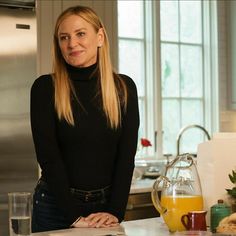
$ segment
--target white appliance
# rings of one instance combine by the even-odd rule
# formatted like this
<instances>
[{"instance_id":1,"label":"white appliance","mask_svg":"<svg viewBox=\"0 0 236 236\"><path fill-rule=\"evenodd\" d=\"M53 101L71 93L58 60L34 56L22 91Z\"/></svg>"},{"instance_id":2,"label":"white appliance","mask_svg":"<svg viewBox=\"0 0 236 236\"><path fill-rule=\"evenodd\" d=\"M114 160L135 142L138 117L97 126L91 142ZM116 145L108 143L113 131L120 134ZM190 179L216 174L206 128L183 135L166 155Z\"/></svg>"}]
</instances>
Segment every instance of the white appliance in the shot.
<instances>
[{"instance_id":1,"label":"white appliance","mask_svg":"<svg viewBox=\"0 0 236 236\"><path fill-rule=\"evenodd\" d=\"M229 197L227 193L226 188L232 188L233 186L228 176L232 171L236 169L236 133L218 133L213 135L213 139L209 141L202 143L198 145L197 160L197 168L199 173L204 201L204 207L208 212L207 217L207 221L209 225L210 213L210 207L215 204L216 204L218 199L223 199L227 203L229 203Z\"/></svg>"}]
</instances>

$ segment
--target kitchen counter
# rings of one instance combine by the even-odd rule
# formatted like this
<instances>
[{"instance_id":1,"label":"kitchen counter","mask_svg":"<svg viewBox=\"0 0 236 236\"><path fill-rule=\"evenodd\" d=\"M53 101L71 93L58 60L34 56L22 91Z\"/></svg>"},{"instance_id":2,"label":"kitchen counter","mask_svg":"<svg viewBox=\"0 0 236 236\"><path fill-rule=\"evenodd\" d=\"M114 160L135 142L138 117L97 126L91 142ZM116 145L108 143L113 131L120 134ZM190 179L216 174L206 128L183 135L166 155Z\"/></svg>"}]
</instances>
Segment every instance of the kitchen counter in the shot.
<instances>
[{"instance_id":1,"label":"kitchen counter","mask_svg":"<svg viewBox=\"0 0 236 236\"><path fill-rule=\"evenodd\" d=\"M93 228L87 229L89 228L76 228L64 230L51 231L39 233L33 233L32 236L158 236L164 236L173 235L177 236L184 235L191 235L198 236L196 235L204 236L213 235L209 232L194 232L194 235L190 232L182 232L173 234L169 233L169 232L165 224L163 223L162 218L151 218L149 219L130 221L123 222L119 227L108 228L104 229L103 228L97 229Z\"/></svg>"},{"instance_id":2,"label":"kitchen counter","mask_svg":"<svg viewBox=\"0 0 236 236\"><path fill-rule=\"evenodd\" d=\"M143 193L147 192L151 192L153 184L155 180L156 179L150 179L146 178L144 179L136 180L131 184L130 193L130 194Z\"/></svg>"}]
</instances>

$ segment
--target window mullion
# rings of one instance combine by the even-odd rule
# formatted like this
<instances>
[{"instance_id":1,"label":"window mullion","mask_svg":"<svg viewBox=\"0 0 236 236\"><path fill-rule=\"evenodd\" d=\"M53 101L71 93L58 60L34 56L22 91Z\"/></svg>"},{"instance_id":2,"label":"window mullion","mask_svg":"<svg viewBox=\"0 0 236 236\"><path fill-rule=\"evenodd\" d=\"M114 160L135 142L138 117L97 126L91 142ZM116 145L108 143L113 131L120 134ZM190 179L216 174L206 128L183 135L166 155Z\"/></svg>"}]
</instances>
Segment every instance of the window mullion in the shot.
<instances>
[{"instance_id":1,"label":"window mullion","mask_svg":"<svg viewBox=\"0 0 236 236\"><path fill-rule=\"evenodd\" d=\"M153 62L152 64L154 65L152 69L153 73L153 79L154 99L155 103L152 105L154 105L153 109L154 115L154 124L155 136L156 156L160 159L163 155L163 134L162 111L162 98L161 71L161 40L160 17L160 1L150 1L151 3L151 10L153 22L150 27L152 32L151 40L152 44L153 58Z\"/></svg>"}]
</instances>

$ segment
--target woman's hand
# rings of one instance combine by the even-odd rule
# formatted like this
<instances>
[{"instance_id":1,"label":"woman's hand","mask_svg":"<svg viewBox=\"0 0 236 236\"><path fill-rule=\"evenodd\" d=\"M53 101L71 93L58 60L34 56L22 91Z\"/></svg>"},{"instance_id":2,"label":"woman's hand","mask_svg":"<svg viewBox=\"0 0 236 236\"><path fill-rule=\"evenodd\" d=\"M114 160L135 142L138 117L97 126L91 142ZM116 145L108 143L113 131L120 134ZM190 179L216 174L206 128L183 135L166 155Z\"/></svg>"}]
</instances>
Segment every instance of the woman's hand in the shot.
<instances>
[{"instance_id":1,"label":"woman's hand","mask_svg":"<svg viewBox=\"0 0 236 236\"><path fill-rule=\"evenodd\" d=\"M85 222L87 222L89 227L94 227L98 228L111 227L117 226L119 224L118 222L118 218L115 216L107 212L97 212L99 213L95 213L91 214L85 218L84 219Z\"/></svg>"},{"instance_id":2,"label":"woman's hand","mask_svg":"<svg viewBox=\"0 0 236 236\"><path fill-rule=\"evenodd\" d=\"M89 227L88 222L84 220L86 219L84 217L80 217L79 220L76 221L73 225L73 227L78 228L84 228Z\"/></svg>"}]
</instances>

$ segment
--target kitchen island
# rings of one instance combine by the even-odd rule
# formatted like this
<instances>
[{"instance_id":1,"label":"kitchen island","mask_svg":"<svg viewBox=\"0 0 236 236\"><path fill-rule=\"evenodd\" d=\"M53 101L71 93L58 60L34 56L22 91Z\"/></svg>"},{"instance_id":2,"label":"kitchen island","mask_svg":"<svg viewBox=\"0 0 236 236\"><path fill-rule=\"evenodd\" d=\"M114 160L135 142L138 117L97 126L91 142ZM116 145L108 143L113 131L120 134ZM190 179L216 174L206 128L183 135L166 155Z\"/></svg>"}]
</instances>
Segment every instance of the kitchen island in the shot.
<instances>
[{"instance_id":1,"label":"kitchen island","mask_svg":"<svg viewBox=\"0 0 236 236\"><path fill-rule=\"evenodd\" d=\"M195 235L193 236L199 235L204 236L213 235L209 232L194 232L194 234L189 232L181 232L173 234L168 231L167 227L159 216L158 218L154 218L146 219L131 221L122 222L119 227L108 228L104 229L102 228L98 229L92 228L76 228L64 230L51 231L40 233L33 233L32 236L164 236L173 235L177 236L184 235Z\"/></svg>"},{"instance_id":2,"label":"kitchen island","mask_svg":"<svg viewBox=\"0 0 236 236\"><path fill-rule=\"evenodd\" d=\"M142 219L157 217L159 216L159 214L153 205L151 198L151 192L154 181L153 179L149 179L145 178L147 179L142 179L134 181L132 183L130 190L130 194L128 200L127 207L125 215L125 221Z\"/></svg>"}]
</instances>

